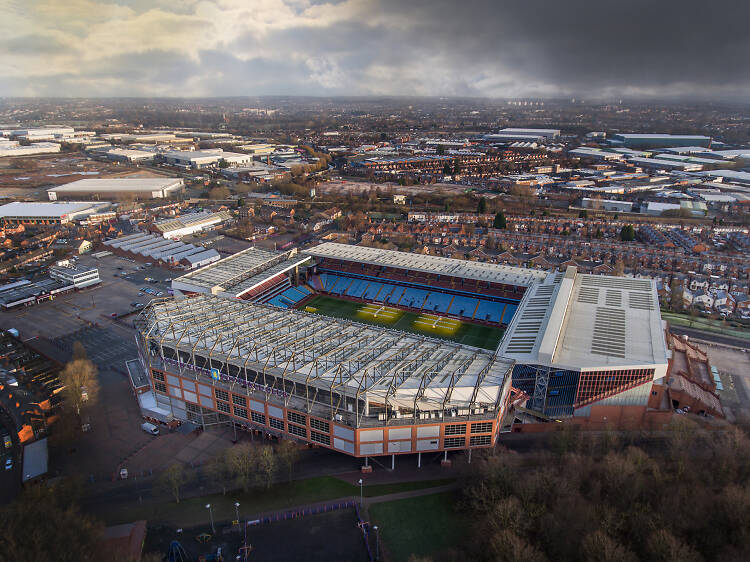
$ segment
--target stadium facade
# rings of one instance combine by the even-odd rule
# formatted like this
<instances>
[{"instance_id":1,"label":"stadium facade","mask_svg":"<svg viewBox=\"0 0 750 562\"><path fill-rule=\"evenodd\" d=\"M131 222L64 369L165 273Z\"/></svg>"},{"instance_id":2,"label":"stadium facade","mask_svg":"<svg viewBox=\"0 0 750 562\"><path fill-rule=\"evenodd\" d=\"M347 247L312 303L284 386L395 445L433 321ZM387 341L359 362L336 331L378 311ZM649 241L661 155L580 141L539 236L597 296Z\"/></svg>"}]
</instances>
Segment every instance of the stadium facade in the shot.
<instances>
[{"instance_id":1,"label":"stadium facade","mask_svg":"<svg viewBox=\"0 0 750 562\"><path fill-rule=\"evenodd\" d=\"M501 430L537 427L558 419L595 425L641 424L651 408L652 385L667 375L667 349L655 285L651 280L577 274L575 268L549 273L535 270L329 243L301 252L276 253L252 248L172 281L176 299L154 302L136 320L141 363L148 374L157 409L175 418L201 424L228 422L302 440L358 457L493 447ZM395 310L464 323L508 328L496 349L484 349L441 338L321 315L305 304L320 294L351 301L379 311Z\"/></svg>"}]
</instances>

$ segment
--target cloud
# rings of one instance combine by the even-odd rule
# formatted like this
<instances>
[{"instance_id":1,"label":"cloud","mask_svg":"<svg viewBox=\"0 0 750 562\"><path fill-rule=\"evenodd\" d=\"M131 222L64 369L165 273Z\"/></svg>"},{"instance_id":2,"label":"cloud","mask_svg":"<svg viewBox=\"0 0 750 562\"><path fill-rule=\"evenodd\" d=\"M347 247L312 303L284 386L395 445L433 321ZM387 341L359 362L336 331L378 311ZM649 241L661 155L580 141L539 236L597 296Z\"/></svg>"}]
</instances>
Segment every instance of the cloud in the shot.
<instances>
[{"instance_id":1,"label":"cloud","mask_svg":"<svg viewBox=\"0 0 750 562\"><path fill-rule=\"evenodd\" d=\"M746 100L750 76L750 36L744 27L750 16L750 3L719 0L709 3L692 0L598 0L460 0L185 0L181 2L159 0L0 0L3 16L0 26L0 95L137 96L208 96L278 94L314 95L557 96L683 96Z\"/></svg>"}]
</instances>

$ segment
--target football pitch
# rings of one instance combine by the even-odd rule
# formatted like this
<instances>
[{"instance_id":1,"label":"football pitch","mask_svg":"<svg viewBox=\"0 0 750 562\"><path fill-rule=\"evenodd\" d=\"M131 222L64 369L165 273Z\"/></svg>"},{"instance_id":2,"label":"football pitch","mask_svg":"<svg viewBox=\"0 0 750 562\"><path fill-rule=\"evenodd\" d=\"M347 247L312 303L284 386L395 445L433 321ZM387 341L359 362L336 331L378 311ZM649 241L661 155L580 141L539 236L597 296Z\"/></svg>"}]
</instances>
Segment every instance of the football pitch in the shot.
<instances>
[{"instance_id":1,"label":"football pitch","mask_svg":"<svg viewBox=\"0 0 750 562\"><path fill-rule=\"evenodd\" d=\"M494 327L470 323L425 312L421 313L406 311L376 303L360 303L323 295L319 295L306 303L302 310L328 316L347 319L370 324L393 328L403 331L445 339L477 347L494 350L502 337L504 328Z\"/></svg>"}]
</instances>

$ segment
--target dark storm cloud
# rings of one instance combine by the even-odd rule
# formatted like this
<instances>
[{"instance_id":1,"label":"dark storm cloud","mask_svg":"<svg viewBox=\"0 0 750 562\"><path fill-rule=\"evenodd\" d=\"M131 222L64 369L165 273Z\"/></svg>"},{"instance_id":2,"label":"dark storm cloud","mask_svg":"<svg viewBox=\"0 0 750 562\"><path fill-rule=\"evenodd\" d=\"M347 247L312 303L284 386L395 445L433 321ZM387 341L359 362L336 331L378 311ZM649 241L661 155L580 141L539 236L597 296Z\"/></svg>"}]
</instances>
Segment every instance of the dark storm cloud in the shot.
<instances>
[{"instance_id":1,"label":"dark storm cloud","mask_svg":"<svg viewBox=\"0 0 750 562\"><path fill-rule=\"evenodd\" d=\"M653 0L617 1L575 0L542 2L538 1L414 1L406 3L384 0L383 10L399 11L414 24L405 39L410 46L443 50L448 61L473 67L479 61L490 66L497 61L518 78L573 91L605 92L624 87L632 87L669 95L668 87L677 84L698 94L707 90L740 88L750 81L750 34L746 25L750 18L750 2L732 1L705 2L696 0L668 1Z\"/></svg>"}]
</instances>

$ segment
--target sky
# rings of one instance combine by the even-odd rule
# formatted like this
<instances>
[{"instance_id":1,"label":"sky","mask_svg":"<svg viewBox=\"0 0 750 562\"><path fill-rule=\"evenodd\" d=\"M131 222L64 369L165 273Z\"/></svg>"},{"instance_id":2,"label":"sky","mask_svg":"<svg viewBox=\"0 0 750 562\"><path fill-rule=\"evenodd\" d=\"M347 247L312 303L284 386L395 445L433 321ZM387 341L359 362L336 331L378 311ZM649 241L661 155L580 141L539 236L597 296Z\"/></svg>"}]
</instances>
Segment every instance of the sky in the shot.
<instances>
[{"instance_id":1,"label":"sky","mask_svg":"<svg viewBox=\"0 0 750 562\"><path fill-rule=\"evenodd\" d=\"M0 0L0 97L50 97L166 96L185 97L284 95L326 96L383 95L482 97L576 97L588 99L647 97L750 101L750 32L750 2L739 0L413 0Z\"/></svg>"}]
</instances>

